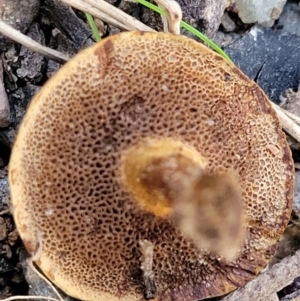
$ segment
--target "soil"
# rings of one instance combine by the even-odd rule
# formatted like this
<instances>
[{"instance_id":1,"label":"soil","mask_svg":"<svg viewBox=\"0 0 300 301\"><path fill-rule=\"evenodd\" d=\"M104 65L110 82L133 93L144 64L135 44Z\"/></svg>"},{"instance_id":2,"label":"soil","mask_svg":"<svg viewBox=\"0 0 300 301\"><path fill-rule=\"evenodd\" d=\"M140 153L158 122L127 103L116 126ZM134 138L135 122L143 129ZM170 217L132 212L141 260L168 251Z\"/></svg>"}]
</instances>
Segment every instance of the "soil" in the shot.
<instances>
[{"instance_id":1,"label":"soil","mask_svg":"<svg viewBox=\"0 0 300 301\"><path fill-rule=\"evenodd\" d=\"M8 96L11 115L10 126L0 129L0 300L10 296L28 294L29 286L24 276L24 249L16 231L10 211L9 202L9 193L7 179L7 169L11 148L13 144L16 131L30 101L44 83L62 66L31 51L20 45L7 40L0 40L0 51L4 72L4 83ZM274 102L279 103L286 97L293 98L298 90L300 79L300 37L299 24L300 20L299 7L295 1L289 1L281 17L272 28L265 28L251 24L243 24L234 11L227 12L214 39L224 48L236 64L251 78L257 82ZM29 36L40 43L61 51L70 56L93 43L91 31L84 21L85 17L83 13L78 11L73 12L65 5L59 5L53 0L45 0L40 2L40 6L30 23L26 20L28 26L23 30ZM156 29L161 30L161 18L138 5L124 1L110 0L109 2L115 5ZM293 235L288 233L286 237L289 245L288 251L284 256L298 249L300 245L299 228L297 228ZM300 149L299 144L289 137L296 166L300 167ZM98 20L98 25L104 37L120 31L117 29ZM300 287L300 279L297 278L293 284L279 293L281 298L288 294L297 291ZM202 28L212 34L212 27ZM296 114L300 115L298 107ZM280 251L276 256L281 257ZM37 293L31 290L32 295ZM187 1L181 1L183 5Z\"/></svg>"}]
</instances>

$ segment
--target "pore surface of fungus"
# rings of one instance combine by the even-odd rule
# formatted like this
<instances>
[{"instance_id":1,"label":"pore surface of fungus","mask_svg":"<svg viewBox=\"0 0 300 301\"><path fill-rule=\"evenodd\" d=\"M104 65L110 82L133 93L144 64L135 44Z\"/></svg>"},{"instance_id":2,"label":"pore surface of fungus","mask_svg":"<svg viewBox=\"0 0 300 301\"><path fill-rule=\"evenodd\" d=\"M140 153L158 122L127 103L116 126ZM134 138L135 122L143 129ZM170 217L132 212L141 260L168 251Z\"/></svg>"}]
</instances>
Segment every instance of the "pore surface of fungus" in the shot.
<instances>
[{"instance_id":1,"label":"pore surface of fungus","mask_svg":"<svg viewBox=\"0 0 300 301\"><path fill-rule=\"evenodd\" d=\"M77 55L49 80L32 101L20 128L12 153L9 174L14 218L21 237L28 251L32 253L39 251L40 256L36 262L48 278L70 295L85 300L105 301L124 300L142 300L143 296L163 301L193 301L224 294L249 281L265 266L275 251L278 239L289 219L293 192L293 165L289 148L276 116L262 90L233 66L204 46L185 37L168 34L131 32L110 37ZM125 181L128 155L136 144L162 140L183 146L191 163L198 161L207 175L232 171L237 175L246 212L247 239L239 257L231 262L198 248L192 240L184 237L166 211L161 214L158 206L149 210L139 195L131 190L131 183ZM218 225L225 221L226 210L212 217ZM270 152L270 146L275 147L277 152ZM193 152L199 153L201 158L194 157Z\"/></svg>"}]
</instances>

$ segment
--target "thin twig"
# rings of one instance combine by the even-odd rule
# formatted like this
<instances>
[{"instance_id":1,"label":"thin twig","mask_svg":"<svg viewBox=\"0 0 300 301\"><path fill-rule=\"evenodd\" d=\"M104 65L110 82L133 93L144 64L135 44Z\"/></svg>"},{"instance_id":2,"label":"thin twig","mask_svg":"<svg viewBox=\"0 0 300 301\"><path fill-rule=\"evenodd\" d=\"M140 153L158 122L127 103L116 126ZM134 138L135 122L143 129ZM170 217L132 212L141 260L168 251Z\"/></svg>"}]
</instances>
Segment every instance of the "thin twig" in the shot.
<instances>
[{"instance_id":1,"label":"thin twig","mask_svg":"<svg viewBox=\"0 0 300 301\"><path fill-rule=\"evenodd\" d=\"M61 301L59 300L54 298L42 296L22 296L18 295L16 296L12 296L4 299L0 299L3 301L7 301L22 300L44 300L57 301Z\"/></svg>"},{"instance_id":2,"label":"thin twig","mask_svg":"<svg viewBox=\"0 0 300 301\"><path fill-rule=\"evenodd\" d=\"M299 142L300 142L300 127L290 118L281 110L277 108L275 104L271 102L272 106L275 110L276 112L282 127L283 127L283 129L295 139Z\"/></svg>"},{"instance_id":3,"label":"thin twig","mask_svg":"<svg viewBox=\"0 0 300 301\"><path fill-rule=\"evenodd\" d=\"M182 17L182 11L180 6L176 1L172 0L154 0L157 4L157 5L165 10L167 19L168 21L168 29L170 33L172 33L180 35L180 24Z\"/></svg>"},{"instance_id":4,"label":"thin twig","mask_svg":"<svg viewBox=\"0 0 300 301\"><path fill-rule=\"evenodd\" d=\"M291 119L297 124L300 125L300 117L290 112L275 104L274 103L274 107L278 108L277 109L281 111Z\"/></svg>"},{"instance_id":5,"label":"thin twig","mask_svg":"<svg viewBox=\"0 0 300 301\"><path fill-rule=\"evenodd\" d=\"M103 0L60 0L66 3L73 7L88 13L100 19L105 22L123 30L127 30L131 31L133 30L150 31L155 31L146 25L127 14L119 9L108 3Z\"/></svg>"},{"instance_id":6,"label":"thin twig","mask_svg":"<svg viewBox=\"0 0 300 301\"><path fill-rule=\"evenodd\" d=\"M6 24L4 21L0 20L0 33L19 43L23 45L29 49L42 55L59 63L64 63L70 59L69 57L63 54L62 53L52 49L41 45L40 44L29 37L23 34L19 31L15 29L11 26Z\"/></svg>"},{"instance_id":7,"label":"thin twig","mask_svg":"<svg viewBox=\"0 0 300 301\"><path fill-rule=\"evenodd\" d=\"M269 269L263 272L254 279L245 285L245 286L238 289L226 297L221 300L223 301L233 301L248 300L263 301L267 300L270 296L288 285L293 282L294 279L300 275L300 249L295 254L295 255L284 258L282 261L276 264Z\"/></svg>"}]
</instances>

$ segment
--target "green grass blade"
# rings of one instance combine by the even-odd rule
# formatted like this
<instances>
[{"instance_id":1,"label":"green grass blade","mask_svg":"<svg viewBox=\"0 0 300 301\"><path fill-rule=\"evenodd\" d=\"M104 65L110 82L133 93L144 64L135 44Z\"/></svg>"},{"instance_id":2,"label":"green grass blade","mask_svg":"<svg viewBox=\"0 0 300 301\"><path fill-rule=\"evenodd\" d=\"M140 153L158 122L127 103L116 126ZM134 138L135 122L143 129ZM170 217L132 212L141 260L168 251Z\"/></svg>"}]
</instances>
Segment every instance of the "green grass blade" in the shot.
<instances>
[{"instance_id":1,"label":"green grass blade","mask_svg":"<svg viewBox=\"0 0 300 301\"><path fill-rule=\"evenodd\" d=\"M216 44L210 39L205 35L192 26L187 23L183 21L181 21L180 26L187 30L194 35L199 38L208 45L225 59L232 64L234 64L227 54ZM162 15L166 15L165 11L157 6L145 0L135 0L135 1L156 12Z\"/></svg>"},{"instance_id":2,"label":"green grass blade","mask_svg":"<svg viewBox=\"0 0 300 301\"><path fill-rule=\"evenodd\" d=\"M86 15L87 21L92 31L92 34L96 42L100 41L101 39L101 37L95 23L93 18L89 13L85 13Z\"/></svg>"},{"instance_id":3,"label":"green grass blade","mask_svg":"<svg viewBox=\"0 0 300 301\"><path fill-rule=\"evenodd\" d=\"M205 35L189 24L183 21L181 21L181 26L185 29L199 38L206 43L214 50L218 53L229 62L233 64L234 64L233 62L225 52L215 43Z\"/></svg>"}]
</instances>

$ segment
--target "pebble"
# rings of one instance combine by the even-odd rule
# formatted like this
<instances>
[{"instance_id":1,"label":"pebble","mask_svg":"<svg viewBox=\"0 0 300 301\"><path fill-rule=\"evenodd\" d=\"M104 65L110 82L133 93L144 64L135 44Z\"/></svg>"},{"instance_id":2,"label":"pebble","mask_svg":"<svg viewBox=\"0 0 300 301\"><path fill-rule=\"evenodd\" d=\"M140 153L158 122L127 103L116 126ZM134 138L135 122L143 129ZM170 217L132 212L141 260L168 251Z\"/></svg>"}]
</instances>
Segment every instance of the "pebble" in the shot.
<instances>
[{"instance_id":1,"label":"pebble","mask_svg":"<svg viewBox=\"0 0 300 301\"><path fill-rule=\"evenodd\" d=\"M7 94L5 90L4 84L3 81L3 68L2 61L0 58L0 127L7 127L10 123L10 109Z\"/></svg>"},{"instance_id":2,"label":"pebble","mask_svg":"<svg viewBox=\"0 0 300 301\"><path fill-rule=\"evenodd\" d=\"M18 77L24 80L32 83L36 83L41 81L43 77L43 71L46 67L46 63L45 58L41 55L23 46L22 46L19 54L21 66L16 71ZM45 38L43 33L38 23L33 23L30 27L27 35L32 39L39 43L39 44L44 45L45 43Z\"/></svg>"},{"instance_id":3,"label":"pebble","mask_svg":"<svg viewBox=\"0 0 300 301\"><path fill-rule=\"evenodd\" d=\"M4 274L4 273L12 271L14 268L14 266L4 258L0 258L0 274Z\"/></svg>"},{"instance_id":4,"label":"pebble","mask_svg":"<svg viewBox=\"0 0 300 301\"><path fill-rule=\"evenodd\" d=\"M39 11L40 4L40 0L0 0L0 15L2 20L9 25L19 30L24 33L26 32L34 18L36 17ZM0 48L2 51L9 48L14 42L10 39L0 34Z\"/></svg>"},{"instance_id":5,"label":"pebble","mask_svg":"<svg viewBox=\"0 0 300 301\"><path fill-rule=\"evenodd\" d=\"M300 5L299 5L295 3L287 3L285 7L284 8L283 12L276 27L283 30L300 36L300 25L299 27L300 21Z\"/></svg>"},{"instance_id":6,"label":"pebble","mask_svg":"<svg viewBox=\"0 0 300 301\"><path fill-rule=\"evenodd\" d=\"M266 28L256 25L248 32L242 35L242 37L231 44L224 49L234 62L245 74L256 82L264 91L273 102L279 104L281 97L285 95L287 90L290 89L297 91L300 80L300 36L281 30L275 30L271 28Z\"/></svg>"},{"instance_id":7,"label":"pebble","mask_svg":"<svg viewBox=\"0 0 300 301\"><path fill-rule=\"evenodd\" d=\"M275 20L279 18L280 15L287 0L263 0L265 1L257 0L236 0L232 1L237 5L238 14L242 21L247 24L256 23L269 27L273 26Z\"/></svg>"},{"instance_id":8,"label":"pebble","mask_svg":"<svg viewBox=\"0 0 300 301\"><path fill-rule=\"evenodd\" d=\"M194 1L176 0L180 5L182 9L183 15L183 19L187 22L194 26L201 31L211 38L214 37L221 23L221 21L227 2L226 0L192 0Z\"/></svg>"},{"instance_id":9,"label":"pebble","mask_svg":"<svg viewBox=\"0 0 300 301\"><path fill-rule=\"evenodd\" d=\"M225 31L227 32L231 32L235 30L236 28L236 23L230 18L229 14L225 11L223 17L222 15L221 23L223 26Z\"/></svg>"},{"instance_id":10,"label":"pebble","mask_svg":"<svg viewBox=\"0 0 300 301\"><path fill-rule=\"evenodd\" d=\"M295 174L295 182L294 199L293 210L294 212L298 217L300 220L300 173L298 170Z\"/></svg>"},{"instance_id":11,"label":"pebble","mask_svg":"<svg viewBox=\"0 0 300 301\"><path fill-rule=\"evenodd\" d=\"M6 239L7 236L7 232L5 219L0 216L0 241L4 241L2 240Z\"/></svg>"}]
</instances>

